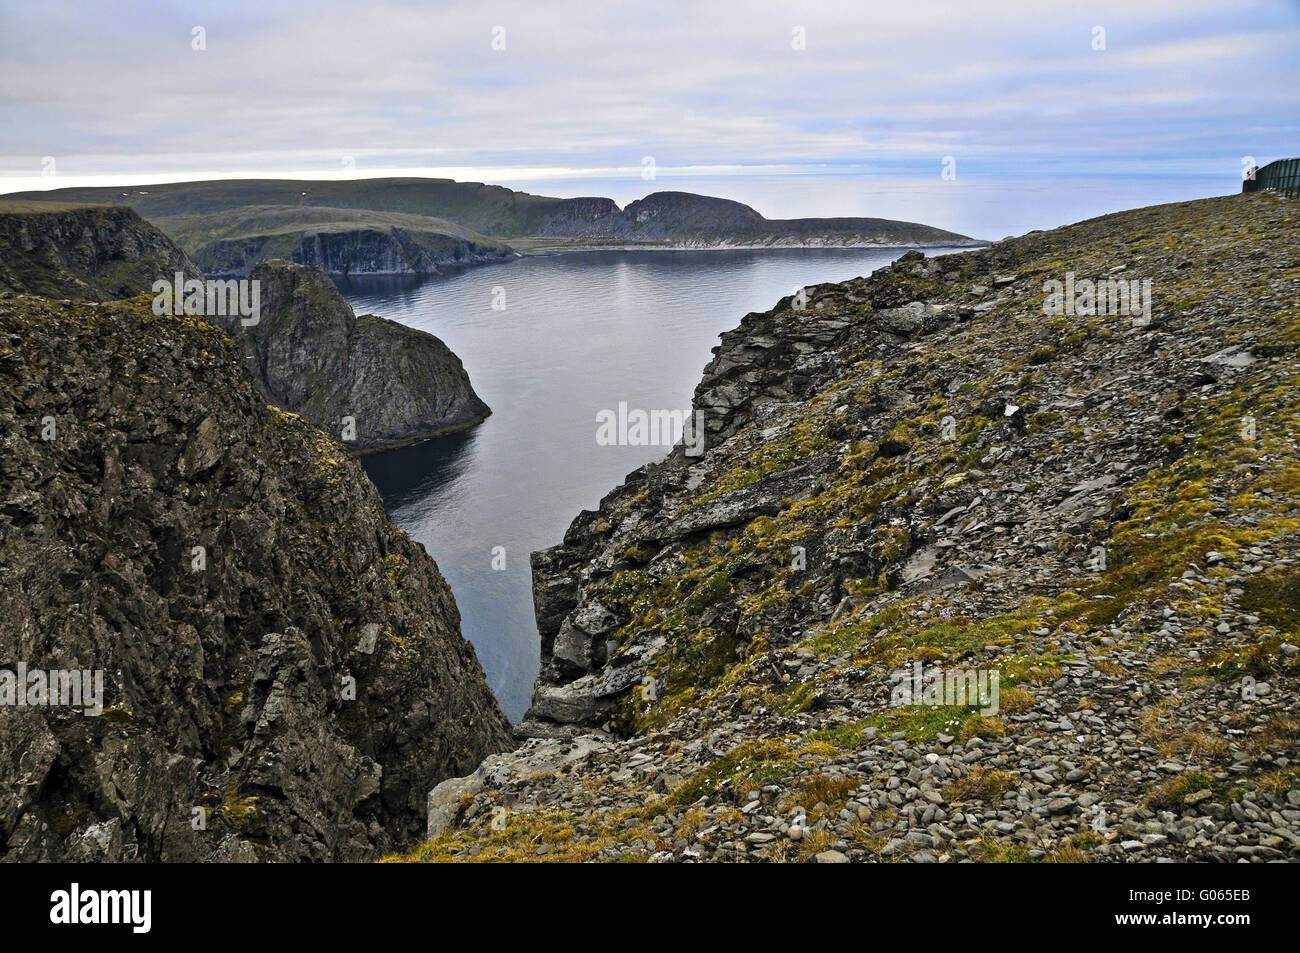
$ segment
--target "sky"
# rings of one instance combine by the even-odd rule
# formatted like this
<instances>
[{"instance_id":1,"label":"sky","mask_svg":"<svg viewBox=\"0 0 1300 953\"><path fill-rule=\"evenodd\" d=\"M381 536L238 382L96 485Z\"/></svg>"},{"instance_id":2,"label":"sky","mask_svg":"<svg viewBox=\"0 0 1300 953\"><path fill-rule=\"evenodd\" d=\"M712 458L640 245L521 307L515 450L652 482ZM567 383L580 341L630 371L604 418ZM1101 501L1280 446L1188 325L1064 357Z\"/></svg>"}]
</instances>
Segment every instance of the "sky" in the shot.
<instances>
[{"instance_id":1,"label":"sky","mask_svg":"<svg viewBox=\"0 0 1300 953\"><path fill-rule=\"evenodd\" d=\"M657 188L683 188L768 202L768 216L907 212L904 184L944 205L940 183L982 182L1005 190L1011 181L1124 180L1138 175L1239 187L1243 156L1263 162L1300 153L1300 3L1295 0L1109 0L1074 2L812 0L808 2L427 2L318 0L312 4L0 1L0 190L258 176L325 178L386 175L437 175L559 194L606 194L623 203Z\"/></svg>"}]
</instances>

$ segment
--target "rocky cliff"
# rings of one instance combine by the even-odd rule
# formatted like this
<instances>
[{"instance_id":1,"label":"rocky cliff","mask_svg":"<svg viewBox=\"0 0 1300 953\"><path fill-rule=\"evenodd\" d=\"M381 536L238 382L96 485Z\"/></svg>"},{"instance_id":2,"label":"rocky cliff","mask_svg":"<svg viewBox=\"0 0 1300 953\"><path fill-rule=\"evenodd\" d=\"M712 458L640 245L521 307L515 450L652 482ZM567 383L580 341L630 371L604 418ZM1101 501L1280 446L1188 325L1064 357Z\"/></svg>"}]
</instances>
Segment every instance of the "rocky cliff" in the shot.
<instances>
[{"instance_id":1,"label":"rocky cliff","mask_svg":"<svg viewBox=\"0 0 1300 953\"><path fill-rule=\"evenodd\" d=\"M356 860L398 848L424 829L427 790L444 777L467 774L488 754L510 747L508 732L469 643L462 638L453 597L427 553L392 525L358 463L298 417L266 405L242 367L245 357L226 334L198 318L153 315L147 296L110 305L64 304L8 293L0 295L0 573L0 857L6 860ZM54 671L86 671L85 694L80 680L55 682ZM23 706L18 708L15 677L25 667ZM98 713L83 708L98 683Z\"/></svg>"},{"instance_id":2,"label":"rocky cliff","mask_svg":"<svg viewBox=\"0 0 1300 953\"><path fill-rule=\"evenodd\" d=\"M768 247L964 246L983 244L965 236L920 224L873 218L832 218L769 220L749 206L734 201L691 193L662 191L629 203L622 211L608 199L566 199L539 225L537 237L571 238L594 242L693 248Z\"/></svg>"},{"instance_id":3,"label":"rocky cliff","mask_svg":"<svg viewBox=\"0 0 1300 953\"><path fill-rule=\"evenodd\" d=\"M202 272L164 233L128 208L32 202L0 201L0 289L64 298L71 297L93 300L119 299L147 292L155 280L182 272L189 278L202 277Z\"/></svg>"},{"instance_id":4,"label":"rocky cliff","mask_svg":"<svg viewBox=\"0 0 1300 953\"><path fill-rule=\"evenodd\" d=\"M491 411L475 394L460 359L435 336L371 315L356 316L327 276L318 268L274 260L259 266L252 275L261 284L258 323L246 328L240 315L212 315L208 319L230 332L244 346L247 368L269 401L343 440L350 450L369 451L405 445L479 424ZM150 292L157 279L173 282L178 271L190 280L204 274L168 237L129 208L0 202L0 288L56 297L111 300ZM351 241L347 234L316 236L312 257L339 264L348 256L330 243ZM368 262L376 271L385 268L384 256L395 252L381 235Z\"/></svg>"},{"instance_id":5,"label":"rocky cliff","mask_svg":"<svg viewBox=\"0 0 1300 953\"><path fill-rule=\"evenodd\" d=\"M436 336L372 315L356 315L328 277L316 268L275 260L258 264L249 277L259 282L260 314L257 324L245 327L239 316L213 317L239 340L255 383L271 404L302 415L306 421L335 436L351 449L370 451L405 445L478 424L491 412L474 392L460 359Z\"/></svg>"},{"instance_id":6,"label":"rocky cliff","mask_svg":"<svg viewBox=\"0 0 1300 953\"><path fill-rule=\"evenodd\" d=\"M1279 196L1250 195L1135 210L936 259L913 252L867 278L809 288L726 333L694 396L708 433L702 459L680 453L638 470L569 528L561 545L533 555L534 591L543 658L523 747L431 792L428 842L409 859L1079 861L1300 860L1300 431L1300 211ZM1100 305L1082 283L1106 282Z\"/></svg>"},{"instance_id":7,"label":"rocky cliff","mask_svg":"<svg viewBox=\"0 0 1300 953\"><path fill-rule=\"evenodd\" d=\"M196 250L196 257L210 273L224 275L245 275L258 263L275 257L319 268L330 275L349 276L433 275L446 268L505 261L516 256L504 245L460 241L429 230L360 228L355 230L330 232L301 229L289 235L253 236L219 240Z\"/></svg>"},{"instance_id":8,"label":"rocky cliff","mask_svg":"<svg viewBox=\"0 0 1300 953\"><path fill-rule=\"evenodd\" d=\"M243 276L260 261L279 258L319 268L332 275L431 275L449 268L511 260L518 255L507 245L445 220L427 216L311 206L252 206L205 215L160 218L157 222L191 252L203 268L211 274Z\"/></svg>"}]
</instances>

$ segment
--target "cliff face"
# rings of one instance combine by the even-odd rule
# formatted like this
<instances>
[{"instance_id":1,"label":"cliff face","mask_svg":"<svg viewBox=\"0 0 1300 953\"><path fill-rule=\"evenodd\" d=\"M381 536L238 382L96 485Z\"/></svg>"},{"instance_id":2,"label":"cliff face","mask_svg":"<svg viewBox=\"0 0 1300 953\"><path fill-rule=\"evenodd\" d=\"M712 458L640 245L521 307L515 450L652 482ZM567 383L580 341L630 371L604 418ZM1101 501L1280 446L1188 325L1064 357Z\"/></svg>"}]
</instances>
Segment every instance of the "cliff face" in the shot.
<instances>
[{"instance_id":1,"label":"cliff face","mask_svg":"<svg viewBox=\"0 0 1300 953\"><path fill-rule=\"evenodd\" d=\"M251 206L205 214L159 218L159 225L177 238L211 274L244 275L261 261L280 258L315 267L334 275L411 275L434 274L445 268L510 260L517 255L508 246L449 221L427 216L314 206Z\"/></svg>"},{"instance_id":2,"label":"cliff face","mask_svg":"<svg viewBox=\"0 0 1300 953\"><path fill-rule=\"evenodd\" d=\"M443 268L506 261L516 256L505 246L464 240L434 232L368 228L343 232L321 232L303 231L294 235L258 236L219 240L198 250L195 255L211 274L245 275L258 263L271 258L285 258L296 263L316 267L331 275L352 276L430 275L439 273Z\"/></svg>"},{"instance_id":3,"label":"cliff face","mask_svg":"<svg viewBox=\"0 0 1300 953\"><path fill-rule=\"evenodd\" d=\"M267 406L246 376L243 354L223 332L196 318L152 315L147 297L109 305L71 305L6 294L0 297L0 572L0 669L100 671L103 711L97 717L28 691L26 707L15 707L12 682L0 672L0 732L0 856L7 860L355 860L399 847L424 828L426 791L441 778L470 772L486 755L509 747L508 725L495 704L471 647L461 636L455 601L430 557L386 519L381 500L354 459L298 418Z\"/></svg>"},{"instance_id":4,"label":"cliff face","mask_svg":"<svg viewBox=\"0 0 1300 953\"><path fill-rule=\"evenodd\" d=\"M1300 860L1300 779L1295 772L1300 683L1300 327L1300 215L1294 202L1259 194L1135 210L936 259L913 252L867 278L809 288L726 333L694 396L708 432L704 457L671 456L639 470L571 525L561 545L533 555L535 605L544 655L526 730L535 740L432 792L428 841L411 859L535 858L542 843L548 859L757 860ZM1090 306L1082 282L1125 281L1127 308L1112 287ZM1072 311L1053 311L1051 281L1070 287Z\"/></svg>"},{"instance_id":5,"label":"cliff face","mask_svg":"<svg viewBox=\"0 0 1300 953\"><path fill-rule=\"evenodd\" d=\"M743 247L812 247L899 245L934 245L965 246L982 244L965 236L919 224L872 218L836 218L769 220L747 205L729 200L683 192L657 192L628 204L623 210L607 199L575 199L562 201L539 225L536 236L694 248Z\"/></svg>"},{"instance_id":6,"label":"cliff face","mask_svg":"<svg viewBox=\"0 0 1300 953\"><path fill-rule=\"evenodd\" d=\"M184 272L187 278L202 277L202 272L162 231L140 218L133 210L121 207L61 206L50 203L0 201L0 289L59 297L107 300L129 297L149 291L154 281L163 276L171 280L176 272Z\"/></svg>"},{"instance_id":7,"label":"cliff face","mask_svg":"<svg viewBox=\"0 0 1300 953\"><path fill-rule=\"evenodd\" d=\"M260 282L260 321L245 328L238 317L217 318L241 344L256 385L272 404L302 415L304 419L356 449L366 451L404 445L474 425L491 412L474 392L461 362L437 337L372 315L357 316L327 276L317 269L281 261L268 261L254 268L249 277ZM352 418L353 429L344 437L344 417Z\"/></svg>"},{"instance_id":8,"label":"cliff face","mask_svg":"<svg viewBox=\"0 0 1300 953\"><path fill-rule=\"evenodd\" d=\"M491 412L474 392L461 361L436 337L369 314L357 317L326 275L316 268L274 260L258 266L251 274L261 282L260 324L244 327L239 317L213 315L208 319L227 329L243 346L254 381L272 404L303 415L312 425L343 439L345 416L353 419L345 441L350 449L369 451L404 445L478 424ZM177 271L189 278L202 278L202 272L169 238L130 209L92 206L59 208L51 203L0 202L0 287L49 296L107 300L148 293L157 279L173 281ZM361 261L369 271L380 272L403 261L424 261L434 268L414 239L408 250L394 243L395 228L367 248L354 242L355 232L317 236L305 256L345 270L347 261ZM457 249L478 249L472 241L450 236ZM497 246L480 251L496 254Z\"/></svg>"}]
</instances>

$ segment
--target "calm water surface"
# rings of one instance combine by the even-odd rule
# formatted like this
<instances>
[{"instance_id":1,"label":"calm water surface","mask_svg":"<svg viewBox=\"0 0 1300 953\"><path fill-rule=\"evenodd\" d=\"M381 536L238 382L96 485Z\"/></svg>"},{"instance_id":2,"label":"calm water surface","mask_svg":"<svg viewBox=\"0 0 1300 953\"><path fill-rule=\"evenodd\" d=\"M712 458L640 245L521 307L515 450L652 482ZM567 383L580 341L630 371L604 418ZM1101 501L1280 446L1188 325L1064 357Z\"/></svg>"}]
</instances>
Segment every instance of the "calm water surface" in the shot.
<instances>
[{"instance_id":1,"label":"calm water surface","mask_svg":"<svg viewBox=\"0 0 1300 953\"><path fill-rule=\"evenodd\" d=\"M534 257L428 279L375 278L344 281L339 285L358 313L371 312L438 335L462 359L477 392L494 411L484 423L470 431L363 459L394 520L431 553L454 591L466 636L475 646L491 686L508 716L517 721L525 711L540 661L527 558L530 552L556 544L580 509L591 509L632 470L663 455L668 448L597 446L596 414L626 402L630 408L685 410L719 334L737 325L746 312L766 310L799 286L863 276L903 253L898 249L679 252L600 252Z\"/></svg>"}]
</instances>

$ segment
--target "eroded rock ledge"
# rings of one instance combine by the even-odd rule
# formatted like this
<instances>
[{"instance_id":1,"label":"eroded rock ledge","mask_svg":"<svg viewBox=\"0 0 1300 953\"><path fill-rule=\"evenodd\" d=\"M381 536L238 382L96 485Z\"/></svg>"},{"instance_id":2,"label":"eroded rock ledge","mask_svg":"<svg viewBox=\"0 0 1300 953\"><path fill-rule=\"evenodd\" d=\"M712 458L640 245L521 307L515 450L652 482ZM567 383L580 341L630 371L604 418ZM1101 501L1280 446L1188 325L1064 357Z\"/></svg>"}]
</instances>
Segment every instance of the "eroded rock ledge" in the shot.
<instances>
[{"instance_id":1,"label":"eroded rock ledge","mask_svg":"<svg viewBox=\"0 0 1300 953\"><path fill-rule=\"evenodd\" d=\"M533 554L534 596L544 663L523 732L553 735L552 723L597 727L606 721L619 699L642 680L667 641L655 635L613 648L606 643L631 620L600 601L598 591L622 572L644 566L652 576L668 576L682 567L674 556L715 531L741 530L760 517L774 517L790 504L815 497L828 487L824 458L810 460L793 451L781 466L759 473L745 471L745 484L702 495L699 489L719 479L719 455L688 459L679 448L663 461L638 469L600 503L599 511L584 511L573 523L560 546ZM707 448L719 448L757 422L786 416L844 373L846 357L869 349L891 364L907 360L914 339L974 317L974 306L930 304L910 297L952 286L961 275L972 281L1009 258L1004 250L933 259L912 251L866 280L805 288L805 300L783 299L772 312L747 314L736 329L724 333L694 395L693 409L703 413ZM838 555L837 580L880 572L882 562L865 551ZM719 620L718 611L708 611L698 621L706 627ZM752 442L776 432L771 429L747 435ZM862 411L885 413L885 406Z\"/></svg>"}]
</instances>

